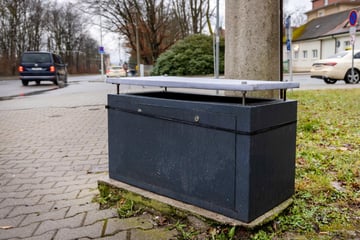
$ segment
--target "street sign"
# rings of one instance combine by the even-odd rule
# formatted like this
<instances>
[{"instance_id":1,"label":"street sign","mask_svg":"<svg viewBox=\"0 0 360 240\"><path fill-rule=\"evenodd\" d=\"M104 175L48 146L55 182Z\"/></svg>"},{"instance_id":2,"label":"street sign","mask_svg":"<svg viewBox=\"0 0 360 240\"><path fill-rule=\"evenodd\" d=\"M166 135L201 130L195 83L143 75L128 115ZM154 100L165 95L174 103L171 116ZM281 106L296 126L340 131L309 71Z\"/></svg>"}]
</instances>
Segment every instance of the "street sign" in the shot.
<instances>
[{"instance_id":1,"label":"street sign","mask_svg":"<svg viewBox=\"0 0 360 240\"><path fill-rule=\"evenodd\" d=\"M287 49L287 51L290 51L291 49L291 43L290 39L287 39L286 43Z\"/></svg>"},{"instance_id":2,"label":"street sign","mask_svg":"<svg viewBox=\"0 0 360 240\"><path fill-rule=\"evenodd\" d=\"M356 33L357 28L355 27L350 27L349 30L350 35L355 35Z\"/></svg>"},{"instance_id":3,"label":"street sign","mask_svg":"<svg viewBox=\"0 0 360 240\"><path fill-rule=\"evenodd\" d=\"M350 44L353 46L355 43L355 39L356 39L355 35L350 35Z\"/></svg>"},{"instance_id":4,"label":"street sign","mask_svg":"<svg viewBox=\"0 0 360 240\"><path fill-rule=\"evenodd\" d=\"M100 46L99 49L99 54L104 54L105 52L104 47Z\"/></svg>"},{"instance_id":5,"label":"street sign","mask_svg":"<svg viewBox=\"0 0 360 240\"><path fill-rule=\"evenodd\" d=\"M292 47L291 49L292 43L292 35L291 20L291 16L288 16L285 21L286 33L286 46L288 53L289 68L290 78L291 83L293 78L292 67Z\"/></svg>"},{"instance_id":6,"label":"street sign","mask_svg":"<svg viewBox=\"0 0 360 240\"><path fill-rule=\"evenodd\" d=\"M351 45L354 45L355 44L356 32L357 28L353 26L351 27L350 27L349 31L350 37L350 41Z\"/></svg>"},{"instance_id":7,"label":"street sign","mask_svg":"<svg viewBox=\"0 0 360 240\"><path fill-rule=\"evenodd\" d=\"M357 12L356 10L352 10L349 15L349 22L350 26L356 26L357 24L357 16L358 18Z\"/></svg>"}]
</instances>

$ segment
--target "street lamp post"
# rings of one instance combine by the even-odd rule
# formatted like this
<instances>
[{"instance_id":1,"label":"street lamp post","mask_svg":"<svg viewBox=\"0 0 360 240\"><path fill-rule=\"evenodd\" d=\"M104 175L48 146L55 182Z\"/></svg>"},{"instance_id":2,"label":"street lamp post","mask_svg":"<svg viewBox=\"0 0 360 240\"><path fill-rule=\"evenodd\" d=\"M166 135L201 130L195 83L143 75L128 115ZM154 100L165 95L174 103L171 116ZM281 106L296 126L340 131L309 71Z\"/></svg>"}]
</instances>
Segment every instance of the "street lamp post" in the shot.
<instances>
[{"instance_id":1,"label":"street lamp post","mask_svg":"<svg viewBox=\"0 0 360 240\"><path fill-rule=\"evenodd\" d=\"M215 48L215 78L218 79L219 77L219 45L220 41L219 30L219 0L217 0L216 5L216 28L215 35L216 33Z\"/></svg>"},{"instance_id":2,"label":"street lamp post","mask_svg":"<svg viewBox=\"0 0 360 240\"><path fill-rule=\"evenodd\" d=\"M119 56L119 67L122 63L121 54L121 44L122 46L121 42L121 38L119 35L119 54L118 52Z\"/></svg>"},{"instance_id":3,"label":"street lamp post","mask_svg":"<svg viewBox=\"0 0 360 240\"><path fill-rule=\"evenodd\" d=\"M139 25L138 27L139 23L138 17L137 15L136 22L136 46L137 62L137 67L136 71L138 76L140 76L140 54L139 37Z\"/></svg>"},{"instance_id":4,"label":"street lamp post","mask_svg":"<svg viewBox=\"0 0 360 240\"><path fill-rule=\"evenodd\" d=\"M101 79L103 82L104 78L104 55L103 57L104 53L103 43L102 28L102 1L100 0L100 49L99 53L100 51L101 67Z\"/></svg>"}]
</instances>

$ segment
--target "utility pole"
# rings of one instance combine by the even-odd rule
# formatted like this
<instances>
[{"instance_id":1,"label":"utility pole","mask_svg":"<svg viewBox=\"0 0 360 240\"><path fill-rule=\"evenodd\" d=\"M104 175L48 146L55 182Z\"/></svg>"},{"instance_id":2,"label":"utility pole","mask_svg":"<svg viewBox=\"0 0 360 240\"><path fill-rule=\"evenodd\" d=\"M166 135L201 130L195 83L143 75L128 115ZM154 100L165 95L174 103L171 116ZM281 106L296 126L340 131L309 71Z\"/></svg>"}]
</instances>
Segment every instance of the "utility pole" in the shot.
<instances>
[{"instance_id":1,"label":"utility pole","mask_svg":"<svg viewBox=\"0 0 360 240\"><path fill-rule=\"evenodd\" d=\"M100 0L100 49L99 49L101 61L101 80L104 81L104 56L103 58L104 52L103 44L102 27L102 1Z\"/></svg>"},{"instance_id":2,"label":"utility pole","mask_svg":"<svg viewBox=\"0 0 360 240\"><path fill-rule=\"evenodd\" d=\"M220 42L219 25L219 0L217 0L216 5L216 28L215 35L216 33L215 48L215 78L218 79L219 77L219 46Z\"/></svg>"},{"instance_id":3,"label":"utility pole","mask_svg":"<svg viewBox=\"0 0 360 240\"><path fill-rule=\"evenodd\" d=\"M119 36L118 40L119 38L119 54L118 52L119 56L119 65L120 67L122 63L121 54L121 44L122 46L121 41L121 36Z\"/></svg>"},{"instance_id":4,"label":"utility pole","mask_svg":"<svg viewBox=\"0 0 360 240\"><path fill-rule=\"evenodd\" d=\"M137 63L136 72L139 77L140 75L140 54L139 37L139 20L138 13L135 14L137 14L136 19L136 49L137 59Z\"/></svg>"},{"instance_id":5,"label":"utility pole","mask_svg":"<svg viewBox=\"0 0 360 240\"><path fill-rule=\"evenodd\" d=\"M216 79L220 78L219 77L219 46L220 42L219 29L219 0L217 0L216 5L216 22L215 39L215 59L214 74ZM218 95L219 94L219 90L216 90L216 94Z\"/></svg>"}]
</instances>

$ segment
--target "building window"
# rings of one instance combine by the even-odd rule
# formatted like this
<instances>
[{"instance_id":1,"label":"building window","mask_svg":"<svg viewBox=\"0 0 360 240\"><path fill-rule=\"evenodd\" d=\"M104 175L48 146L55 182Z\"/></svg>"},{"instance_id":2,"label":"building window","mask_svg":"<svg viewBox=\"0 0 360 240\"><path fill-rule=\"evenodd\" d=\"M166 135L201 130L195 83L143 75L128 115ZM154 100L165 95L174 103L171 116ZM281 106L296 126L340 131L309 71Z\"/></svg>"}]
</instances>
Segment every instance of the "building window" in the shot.
<instances>
[{"instance_id":1,"label":"building window","mask_svg":"<svg viewBox=\"0 0 360 240\"><path fill-rule=\"evenodd\" d=\"M351 42L349 41L344 41L344 50L348 50L352 49Z\"/></svg>"},{"instance_id":2,"label":"building window","mask_svg":"<svg viewBox=\"0 0 360 240\"><path fill-rule=\"evenodd\" d=\"M299 53L300 52L296 51L294 53L294 59L298 59L299 57Z\"/></svg>"},{"instance_id":3,"label":"building window","mask_svg":"<svg viewBox=\"0 0 360 240\"><path fill-rule=\"evenodd\" d=\"M324 5L327 6L328 4L328 0L324 0Z\"/></svg>"},{"instance_id":4,"label":"building window","mask_svg":"<svg viewBox=\"0 0 360 240\"><path fill-rule=\"evenodd\" d=\"M309 51L305 50L303 52L303 58L306 59L308 58L308 52Z\"/></svg>"},{"instance_id":5,"label":"building window","mask_svg":"<svg viewBox=\"0 0 360 240\"><path fill-rule=\"evenodd\" d=\"M312 57L314 58L318 58L318 50L317 49L313 49L312 52Z\"/></svg>"}]
</instances>

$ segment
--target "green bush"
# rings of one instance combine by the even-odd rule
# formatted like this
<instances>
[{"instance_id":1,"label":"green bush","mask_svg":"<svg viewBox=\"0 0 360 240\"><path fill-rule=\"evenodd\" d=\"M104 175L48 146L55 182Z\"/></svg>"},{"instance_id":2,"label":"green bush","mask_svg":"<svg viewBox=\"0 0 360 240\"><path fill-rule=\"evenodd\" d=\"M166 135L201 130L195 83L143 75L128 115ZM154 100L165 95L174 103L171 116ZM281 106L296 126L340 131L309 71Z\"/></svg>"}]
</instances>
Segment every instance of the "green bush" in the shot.
<instances>
[{"instance_id":1,"label":"green bush","mask_svg":"<svg viewBox=\"0 0 360 240\"><path fill-rule=\"evenodd\" d=\"M167 51L159 56L152 72L152 75L169 75L173 76L196 75L200 75L213 74L214 72L213 40L213 36L202 35L196 34L179 41L175 44ZM220 45L219 70L220 74L224 73L224 39L221 38Z\"/></svg>"}]
</instances>

